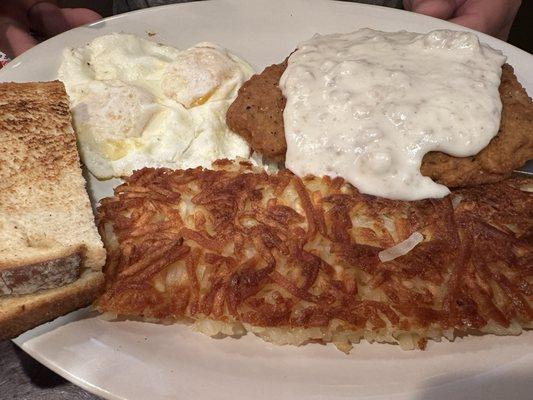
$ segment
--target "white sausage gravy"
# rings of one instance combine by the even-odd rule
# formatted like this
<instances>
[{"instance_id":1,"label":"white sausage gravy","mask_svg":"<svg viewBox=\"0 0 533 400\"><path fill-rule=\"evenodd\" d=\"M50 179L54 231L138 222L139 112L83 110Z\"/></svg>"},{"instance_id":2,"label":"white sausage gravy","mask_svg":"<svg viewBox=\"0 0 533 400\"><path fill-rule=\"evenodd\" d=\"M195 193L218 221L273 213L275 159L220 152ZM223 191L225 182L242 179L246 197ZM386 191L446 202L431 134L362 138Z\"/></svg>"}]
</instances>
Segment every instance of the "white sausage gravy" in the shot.
<instances>
[{"instance_id":1,"label":"white sausage gravy","mask_svg":"<svg viewBox=\"0 0 533 400\"><path fill-rule=\"evenodd\" d=\"M480 42L474 33L440 30L424 34L405 32L386 33L369 29L363 29L349 34L317 35L299 46L289 59L288 66L280 81L280 87L287 101L284 113L285 134L287 143L286 166L297 175L340 176L355 186L360 192L393 199L408 200L442 197L449 193L449 189L421 175L420 168L423 156L430 151L440 151L458 157L472 156L482 150L498 132L502 107L498 89L501 77L501 68L506 58L498 51Z\"/></svg>"}]
</instances>

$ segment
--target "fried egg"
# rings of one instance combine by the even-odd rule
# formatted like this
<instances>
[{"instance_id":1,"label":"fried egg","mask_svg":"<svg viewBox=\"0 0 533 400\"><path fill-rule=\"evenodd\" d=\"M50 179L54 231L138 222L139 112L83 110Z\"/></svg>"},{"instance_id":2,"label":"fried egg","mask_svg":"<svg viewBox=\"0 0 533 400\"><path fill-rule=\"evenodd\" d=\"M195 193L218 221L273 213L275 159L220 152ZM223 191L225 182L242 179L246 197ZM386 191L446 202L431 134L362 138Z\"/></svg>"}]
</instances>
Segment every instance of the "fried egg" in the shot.
<instances>
[{"instance_id":1,"label":"fried egg","mask_svg":"<svg viewBox=\"0 0 533 400\"><path fill-rule=\"evenodd\" d=\"M225 121L226 111L235 98L241 85L252 76L253 71L249 64L217 45L204 42L185 50L180 50L127 34L111 34L96 38L85 46L65 50L58 77L65 85L70 98L74 125L77 134L82 160L93 175L100 179L128 176L135 170L146 167L190 168L200 166L209 167L214 160L224 158L250 157L250 150L246 141L229 129Z\"/></svg>"}]
</instances>

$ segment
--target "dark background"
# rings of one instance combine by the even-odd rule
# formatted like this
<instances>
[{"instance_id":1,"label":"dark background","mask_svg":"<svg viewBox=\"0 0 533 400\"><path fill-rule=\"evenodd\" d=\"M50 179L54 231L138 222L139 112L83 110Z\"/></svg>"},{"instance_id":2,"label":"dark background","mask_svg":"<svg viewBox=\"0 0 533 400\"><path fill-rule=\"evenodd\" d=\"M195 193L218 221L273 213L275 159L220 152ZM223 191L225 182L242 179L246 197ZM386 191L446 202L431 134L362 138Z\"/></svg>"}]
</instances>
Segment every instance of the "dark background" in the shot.
<instances>
[{"instance_id":1,"label":"dark background","mask_svg":"<svg viewBox=\"0 0 533 400\"><path fill-rule=\"evenodd\" d=\"M518 14L513 25L508 42L532 54L533 54L533 0L523 0Z\"/></svg>"},{"instance_id":2,"label":"dark background","mask_svg":"<svg viewBox=\"0 0 533 400\"><path fill-rule=\"evenodd\" d=\"M533 0L523 0L521 7L510 34L508 42L533 54ZM65 4L65 6L74 7L88 7L98 12L104 16L108 16L112 14L112 0L59 0L59 4Z\"/></svg>"},{"instance_id":3,"label":"dark background","mask_svg":"<svg viewBox=\"0 0 533 400\"><path fill-rule=\"evenodd\" d=\"M99 398L90 394L70 383L40 364L22 351L9 341L0 342L0 400L54 400L58 399L79 400L94 400ZM508 42L533 54L533 0L524 0L510 34ZM59 3L66 3L70 6L88 6L106 16L111 15L112 8L110 0L64 0Z\"/></svg>"}]
</instances>

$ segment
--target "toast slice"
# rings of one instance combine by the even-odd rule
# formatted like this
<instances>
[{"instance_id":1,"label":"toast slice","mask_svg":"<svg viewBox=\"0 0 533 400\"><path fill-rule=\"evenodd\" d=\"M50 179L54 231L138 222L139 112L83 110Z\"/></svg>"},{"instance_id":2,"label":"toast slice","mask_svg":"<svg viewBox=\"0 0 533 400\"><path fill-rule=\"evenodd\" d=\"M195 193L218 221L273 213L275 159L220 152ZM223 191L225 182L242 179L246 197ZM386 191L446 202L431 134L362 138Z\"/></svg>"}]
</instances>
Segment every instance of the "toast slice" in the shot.
<instances>
[{"instance_id":1,"label":"toast slice","mask_svg":"<svg viewBox=\"0 0 533 400\"><path fill-rule=\"evenodd\" d=\"M58 81L37 83L0 83L0 339L12 337L34 326L91 303L102 285L103 279L101 269L105 261L105 251L95 226L90 202L85 187L76 146L76 138L72 128L67 96L63 84Z\"/></svg>"}]
</instances>

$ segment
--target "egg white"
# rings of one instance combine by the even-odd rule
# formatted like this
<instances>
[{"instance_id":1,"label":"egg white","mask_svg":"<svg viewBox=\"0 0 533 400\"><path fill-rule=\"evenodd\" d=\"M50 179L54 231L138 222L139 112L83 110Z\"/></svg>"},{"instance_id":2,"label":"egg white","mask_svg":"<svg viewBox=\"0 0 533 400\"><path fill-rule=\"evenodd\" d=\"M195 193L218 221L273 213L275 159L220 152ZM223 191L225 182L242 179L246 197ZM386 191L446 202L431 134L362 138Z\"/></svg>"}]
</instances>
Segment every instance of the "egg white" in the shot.
<instances>
[{"instance_id":1,"label":"egg white","mask_svg":"<svg viewBox=\"0 0 533 400\"><path fill-rule=\"evenodd\" d=\"M78 139L82 160L93 175L100 179L128 176L135 170L145 167L189 168L200 166L209 167L215 159L226 158L249 157L250 150L246 142L227 127L225 119L227 109L237 95L238 88L252 75L253 70L247 63L215 44L201 43L182 51L128 34L112 34L99 37L83 47L65 50L58 77L65 85L70 98L74 124Z\"/></svg>"}]
</instances>

